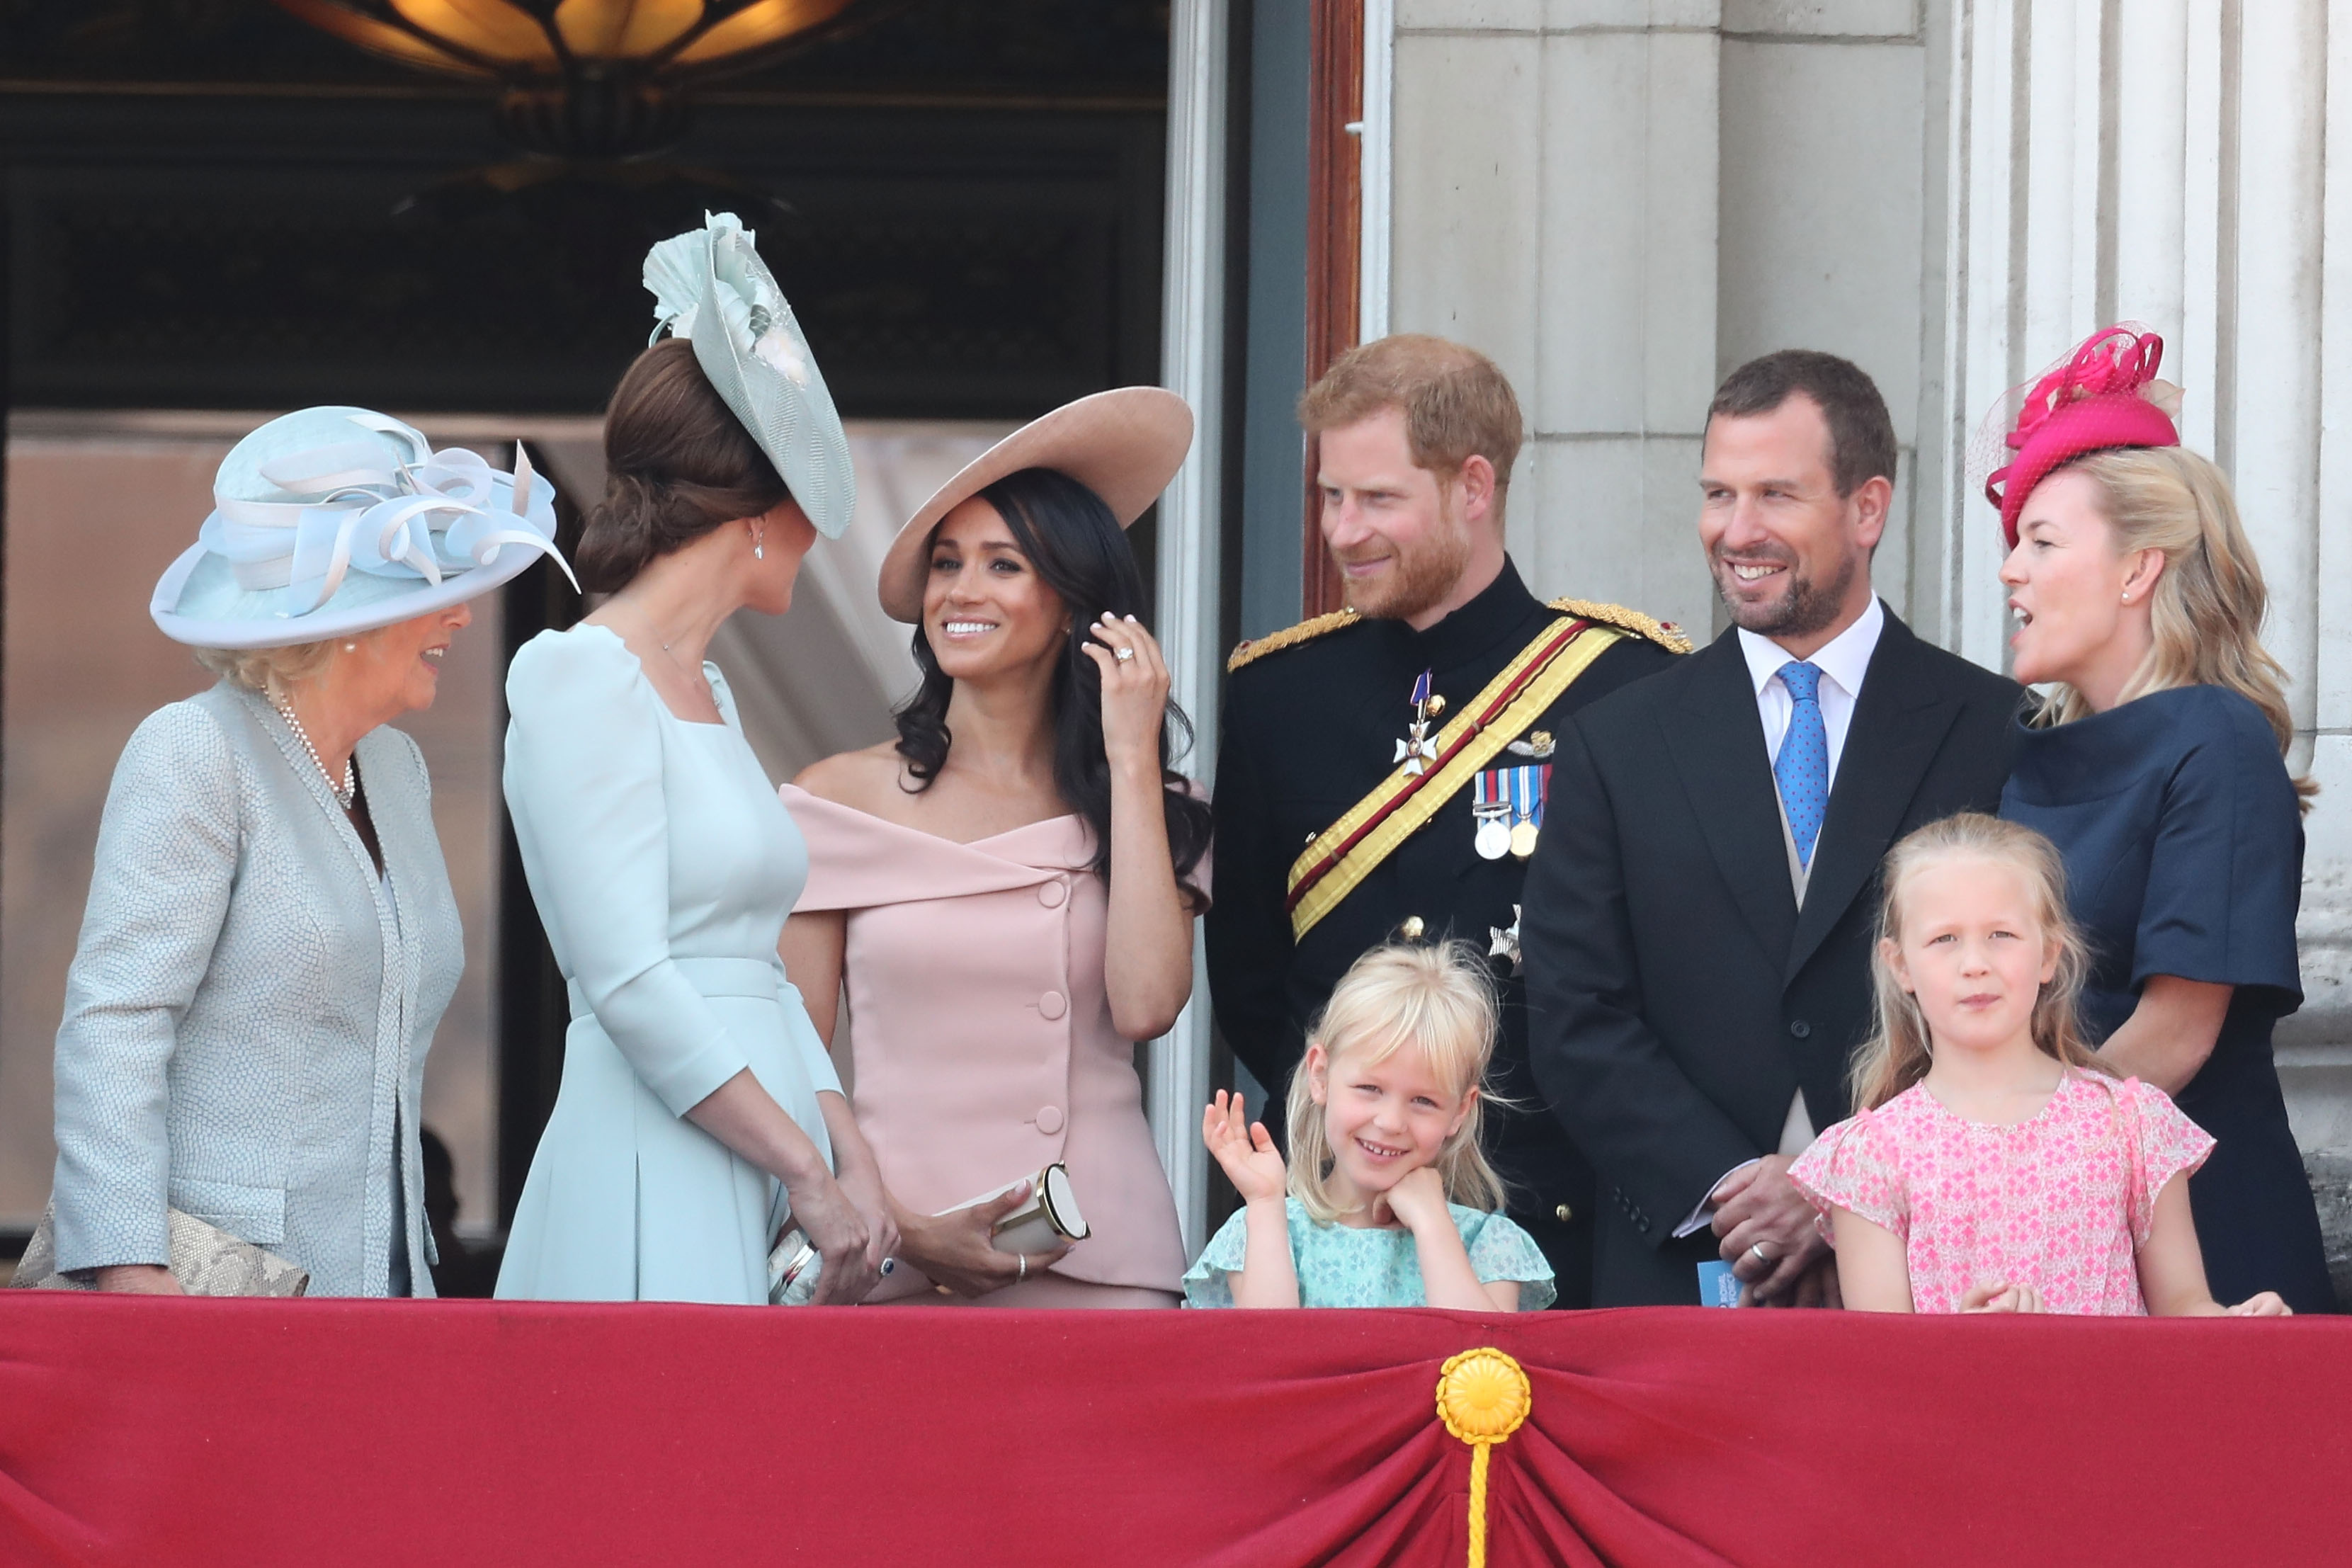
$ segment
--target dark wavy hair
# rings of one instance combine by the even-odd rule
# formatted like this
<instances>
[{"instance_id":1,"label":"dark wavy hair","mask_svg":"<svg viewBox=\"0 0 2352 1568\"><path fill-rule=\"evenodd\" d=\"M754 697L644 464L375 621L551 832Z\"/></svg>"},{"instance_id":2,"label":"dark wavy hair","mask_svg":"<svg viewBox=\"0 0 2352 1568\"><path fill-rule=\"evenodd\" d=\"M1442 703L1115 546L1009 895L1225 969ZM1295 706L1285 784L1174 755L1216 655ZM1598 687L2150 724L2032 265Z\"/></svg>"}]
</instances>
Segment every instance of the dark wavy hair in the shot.
<instances>
[{"instance_id":1,"label":"dark wavy hair","mask_svg":"<svg viewBox=\"0 0 2352 1568\"><path fill-rule=\"evenodd\" d=\"M1055 469L1030 468L1012 474L978 492L1003 519L1019 550L1070 613L1070 630L1050 692L1055 737L1054 776L1060 799L1088 824L1096 847L1090 868L1108 883L1109 876L1111 786L1102 724L1100 670L1084 650L1089 625L1101 614L1143 616L1141 576L1125 534L1108 507L1089 488ZM954 683L941 669L919 620L912 637L912 652L923 678L918 690L895 711L900 753L918 792L929 786L944 764L953 741L946 718ZM1188 905L1197 910L1206 901L1192 878L1211 843L1211 809L1168 764L1191 746L1193 731L1186 714L1171 700L1161 729L1160 753L1165 818L1176 877Z\"/></svg>"},{"instance_id":2,"label":"dark wavy hair","mask_svg":"<svg viewBox=\"0 0 2352 1568\"><path fill-rule=\"evenodd\" d=\"M687 340L670 336L644 350L615 388L605 419L606 494L591 511L572 560L583 587L592 592L618 591L649 563L729 522L761 515L790 497L774 467L709 383Z\"/></svg>"}]
</instances>

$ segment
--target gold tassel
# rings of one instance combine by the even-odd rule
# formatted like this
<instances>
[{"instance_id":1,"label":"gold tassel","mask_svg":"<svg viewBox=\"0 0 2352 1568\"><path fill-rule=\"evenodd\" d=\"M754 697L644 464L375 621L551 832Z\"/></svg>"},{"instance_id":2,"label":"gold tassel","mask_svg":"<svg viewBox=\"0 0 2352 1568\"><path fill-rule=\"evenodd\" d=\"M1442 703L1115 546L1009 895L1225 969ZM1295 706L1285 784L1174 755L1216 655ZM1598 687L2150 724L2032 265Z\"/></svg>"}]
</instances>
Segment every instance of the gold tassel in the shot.
<instances>
[{"instance_id":1,"label":"gold tassel","mask_svg":"<svg viewBox=\"0 0 2352 1568\"><path fill-rule=\"evenodd\" d=\"M1496 1348L1486 1347L1459 1352L1444 1363L1436 1391L1437 1414L1450 1434L1473 1447L1467 1520L1467 1568L1486 1568L1486 1493L1490 1450L1505 1440L1525 1422L1531 1409L1531 1386L1523 1370L1514 1358Z\"/></svg>"}]
</instances>

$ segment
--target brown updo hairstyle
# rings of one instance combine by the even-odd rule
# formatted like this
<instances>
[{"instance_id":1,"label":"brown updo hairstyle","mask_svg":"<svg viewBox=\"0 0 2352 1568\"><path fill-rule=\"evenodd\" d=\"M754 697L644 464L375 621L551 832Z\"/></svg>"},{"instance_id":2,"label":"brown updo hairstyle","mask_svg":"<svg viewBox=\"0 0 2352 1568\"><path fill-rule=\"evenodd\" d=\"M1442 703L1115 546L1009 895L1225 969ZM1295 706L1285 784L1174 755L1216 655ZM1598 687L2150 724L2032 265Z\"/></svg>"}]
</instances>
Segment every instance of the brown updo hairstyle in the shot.
<instances>
[{"instance_id":1,"label":"brown updo hairstyle","mask_svg":"<svg viewBox=\"0 0 2352 1568\"><path fill-rule=\"evenodd\" d=\"M625 374L611 399L604 429L608 483L603 500L591 510L573 563L584 590L613 593L626 585L647 564L729 522L762 515L791 496L772 464L717 393L697 362L690 342L672 336L647 347Z\"/></svg>"}]
</instances>

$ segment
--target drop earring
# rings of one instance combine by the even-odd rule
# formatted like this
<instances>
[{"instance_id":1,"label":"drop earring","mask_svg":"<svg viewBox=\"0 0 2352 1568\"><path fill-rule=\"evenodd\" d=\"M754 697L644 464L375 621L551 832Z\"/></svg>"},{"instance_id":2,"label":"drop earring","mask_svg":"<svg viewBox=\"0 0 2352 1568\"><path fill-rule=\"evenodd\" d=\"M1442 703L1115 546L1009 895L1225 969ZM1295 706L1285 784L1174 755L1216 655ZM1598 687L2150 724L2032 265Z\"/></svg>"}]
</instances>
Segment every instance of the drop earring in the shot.
<instances>
[{"instance_id":1,"label":"drop earring","mask_svg":"<svg viewBox=\"0 0 2352 1568\"><path fill-rule=\"evenodd\" d=\"M764 560L764 530L754 525L752 530L755 560Z\"/></svg>"}]
</instances>

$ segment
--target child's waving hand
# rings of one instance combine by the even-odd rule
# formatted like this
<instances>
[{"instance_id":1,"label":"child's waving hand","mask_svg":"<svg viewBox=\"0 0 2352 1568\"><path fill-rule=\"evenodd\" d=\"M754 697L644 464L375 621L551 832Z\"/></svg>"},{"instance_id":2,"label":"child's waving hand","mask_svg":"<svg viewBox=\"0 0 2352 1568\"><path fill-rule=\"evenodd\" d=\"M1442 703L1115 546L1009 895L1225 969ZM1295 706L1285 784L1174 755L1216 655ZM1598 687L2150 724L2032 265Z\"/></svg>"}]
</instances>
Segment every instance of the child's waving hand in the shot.
<instances>
[{"instance_id":1,"label":"child's waving hand","mask_svg":"<svg viewBox=\"0 0 2352 1568\"><path fill-rule=\"evenodd\" d=\"M1264 1124L1246 1121L1243 1096L1221 1090L1204 1111L1203 1140L1245 1204L1282 1200L1286 1191L1286 1166Z\"/></svg>"}]
</instances>

